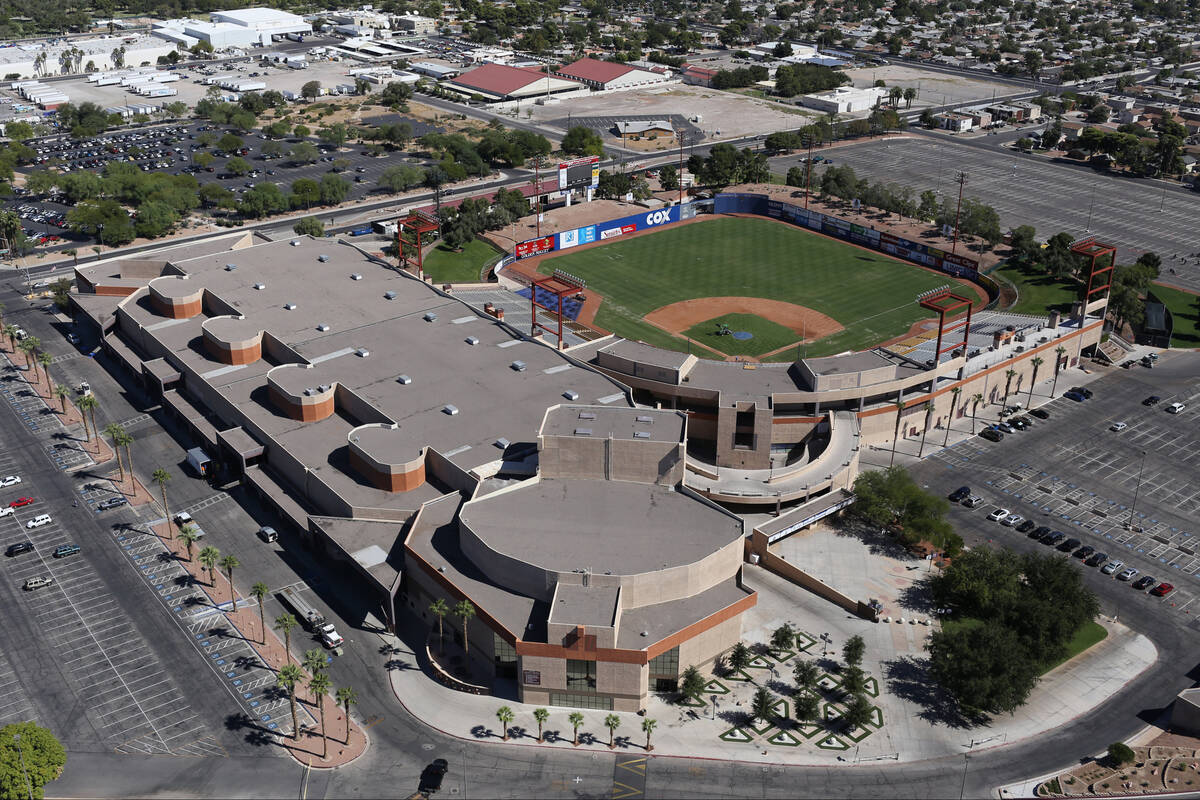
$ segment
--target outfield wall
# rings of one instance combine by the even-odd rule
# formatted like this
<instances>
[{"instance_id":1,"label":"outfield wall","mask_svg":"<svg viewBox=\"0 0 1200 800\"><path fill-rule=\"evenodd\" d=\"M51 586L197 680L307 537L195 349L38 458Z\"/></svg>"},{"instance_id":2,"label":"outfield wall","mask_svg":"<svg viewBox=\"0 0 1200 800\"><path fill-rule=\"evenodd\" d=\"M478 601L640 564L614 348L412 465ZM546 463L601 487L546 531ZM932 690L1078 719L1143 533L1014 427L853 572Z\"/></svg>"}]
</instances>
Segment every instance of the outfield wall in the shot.
<instances>
[{"instance_id":1,"label":"outfield wall","mask_svg":"<svg viewBox=\"0 0 1200 800\"><path fill-rule=\"evenodd\" d=\"M865 226L854 224L840 218L773 199L766 195L746 193L723 193L716 196L714 211L719 214L737 213L757 215L777 219L863 246L962 278L975 279L978 274L978 261L949 253L925 244L905 239Z\"/></svg>"},{"instance_id":2,"label":"outfield wall","mask_svg":"<svg viewBox=\"0 0 1200 800\"><path fill-rule=\"evenodd\" d=\"M697 216L697 203L686 203L681 205L652 209L632 215L516 243L513 254L516 260L552 252L564 250L577 246L615 238L651 228L662 227Z\"/></svg>"}]
</instances>

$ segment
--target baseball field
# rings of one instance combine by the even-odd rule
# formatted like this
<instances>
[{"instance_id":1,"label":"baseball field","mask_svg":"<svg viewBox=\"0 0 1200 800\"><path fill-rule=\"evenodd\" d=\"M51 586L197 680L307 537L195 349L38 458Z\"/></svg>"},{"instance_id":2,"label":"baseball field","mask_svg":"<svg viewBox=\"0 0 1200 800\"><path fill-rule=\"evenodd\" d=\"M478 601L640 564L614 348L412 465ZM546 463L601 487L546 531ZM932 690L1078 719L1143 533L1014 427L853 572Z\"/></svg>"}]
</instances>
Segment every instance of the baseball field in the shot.
<instances>
[{"instance_id":1,"label":"baseball field","mask_svg":"<svg viewBox=\"0 0 1200 800\"><path fill-rule=\"evenodd\" d=\"M805 355L812 357L867 348L899 336L930 315L915 304L919 293L950 283L952 279L895 259L774 221L739 217L717 217L544 259L537 268L546 275L558 268L586 280L587 290L603 296L594 324L624 337L709 358L750 357L765 361L794 360L798 343L806 341Z\"/></svg>"}]
</instances>

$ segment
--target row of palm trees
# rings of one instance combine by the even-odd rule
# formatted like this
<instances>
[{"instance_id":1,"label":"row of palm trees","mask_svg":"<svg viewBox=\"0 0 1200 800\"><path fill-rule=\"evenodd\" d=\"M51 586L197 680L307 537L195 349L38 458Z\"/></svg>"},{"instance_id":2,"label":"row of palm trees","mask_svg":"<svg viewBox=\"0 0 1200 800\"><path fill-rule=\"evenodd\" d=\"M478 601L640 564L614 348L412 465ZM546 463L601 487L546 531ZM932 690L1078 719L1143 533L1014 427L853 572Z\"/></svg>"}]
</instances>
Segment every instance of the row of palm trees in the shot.
<instances>
[{"instance_id":1,"label":"row of palm trees","mask_svg":"<svg viewBox=\"0 0 1200 800\"><path fill-rule=\"evenodd\" d=\"M473 604L468 600L464 599L456 603L452 610L444 599L439 598L430 604L428 610L438 618L439 650L444 653L443 618L451 613L462 620L462 634L464 649L464 653L469 655L469 647L467 626L469 619L475 616L476 610Z\"/></svg>"},{"instance_id":2,"label":"row of palm trees","mask_svg":"<svg viewBox=\"0 0 1200 800\"><path fill-rule=\"evenodd\" d=\"M509 726L516 717L511 707L504 705L497 710L496 715L502 726L502 740L507 741L509 737ZM621 725L621 719L617 714L611 713L606 715L603 721L604 726L609 729L610 736L608 745L610 749L614 747L615 730ZM538 725L538 743L544 742L544 725L551 713L545 708L536 708L532 713ZM585 722L583 714L579 711L573 711L568 716L568 722L573 726L573 744L577 746L579 742L579 729ZM645 751L652 750L651 735L658 723L653 718L644 718L641 722L641 729L646 735Z\"/></svg>"},{"instance_id":3,"label":"row of palm trees","mask_svg":"<svg viewBox=\"0 0 1200 800\"><path fill-rule=\"evenodd\" d=\"M907 406L901 399L892 404L896 414L896 418L891 457L889 465L893 465L899 438L903 412ZM922 458L925 441L934 407L933 401L926 401L920 404L925 413L918 459ZM1033 369L1028 389L1027 403L1031 403L1033 391L1039 370L1045 360L1038 355L1030 360ZM1067 349L1060 344L1055 350L1056 356L1054 378L1051 393L1052 397L1056 392L1057 380L1062 367ZM971 396L972 436L976 433L977 408L985 401L983 393L977 393ZM1002 406L1007 407L1010 394L1012 381L1018 374L1017 370L1009 368L1005 373L1006 380ZM958 385L950 389L951 399L949 419L952 423L959 398L963 390ZM951 426L948 422L945 432L943 447L947 445Z\"/></svg>"},{"instance_id":4,"label":"row of palm trees","mask_svg":"<svg viewBox=\"0 0 1200 800\"><path fill-rule=\"evenodd\" d=\"M326 758L328 751L328 733L325 723L325 699L332 685L331 680L325 671L328 662L324 653L318 649L308 649L299 665L292 662L290 650L290 632L300 624L294 615L286 613L276 618L273 627L284 634L286 662L277 672L277 685L288 692L293 723L293 740L298 740L300 731L297 714L296 688L304 682L304 671L308 670L309 677L306 684L319 711L323 745L322 758ZM352 687L339 687L335 693L335 702L343 707L345 716L345 730L343 742L349 745L350 706L357 702L357 693ZM264 583L256 583L251 592L259 602L263 641L265 642L265 623L262 600L270 591Z\"/></svg>"}]
</instances>

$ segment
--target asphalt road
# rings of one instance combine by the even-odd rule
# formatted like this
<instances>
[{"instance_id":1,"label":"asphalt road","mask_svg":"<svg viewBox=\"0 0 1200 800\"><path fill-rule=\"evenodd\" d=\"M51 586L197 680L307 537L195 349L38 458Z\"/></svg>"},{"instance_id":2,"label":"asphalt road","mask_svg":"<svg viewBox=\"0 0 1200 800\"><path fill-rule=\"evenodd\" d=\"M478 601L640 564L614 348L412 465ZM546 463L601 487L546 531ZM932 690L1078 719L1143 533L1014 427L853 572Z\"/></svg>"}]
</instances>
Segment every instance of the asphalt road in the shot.
<instances>
[{"instance_id":1,"label":"asphalt road","mask_svg":"<svg viewBox=\"0 0 1200 800\"><path fill-rule=\"evenodd\" d=\"M851 165L860 177L912 187L916 193L930 189L953 202L957 194L956 172L968 174L964 196L975 198L996 208L1004 229L1032 224L1043 238L1063 230L1080 239L1090 234L1119 247L1118 261L1131 262L1140 252L1153 251L1163 259L1162 280L1188 288L1200 288L1200 265L1195 254L1200 253L1200 194L1158 182L1109 176L1088 168L1050 161L1041 157L999 149L982 140L916 138L880 139L841 146L821 154L832 156L834 163ZM800 154L772 159L772 172L784 173L801 158Z\"/></svg>"}]
</instances>

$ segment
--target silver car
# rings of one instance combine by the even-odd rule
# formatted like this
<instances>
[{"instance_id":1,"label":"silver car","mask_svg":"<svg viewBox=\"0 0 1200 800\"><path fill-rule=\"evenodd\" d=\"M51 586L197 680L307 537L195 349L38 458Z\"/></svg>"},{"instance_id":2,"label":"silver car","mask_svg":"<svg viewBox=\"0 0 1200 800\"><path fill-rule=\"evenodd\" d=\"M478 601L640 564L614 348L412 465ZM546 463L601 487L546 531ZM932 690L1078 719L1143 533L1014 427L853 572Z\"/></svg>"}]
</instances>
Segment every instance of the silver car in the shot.
<instances>
[{"instance_id":1,"label":"silver car","mask_svg":"<svg viewBox=\"0 0 1200 800\"><path fill-rule=\"evenodd\" d=\"M1129 581L1139 574L1139 570L1132 567L1127 568L1117 575L1117 579L1123 581Z\"/></svg>"},{"instance_id":2,"label":"silver car","mask_svg":"<svg viewBox=\"0 0 1200 800\"><path fill-rule=\"evenodd\" d=\"M1124 565L1123 561L1117 560L1107 562L1101 569L1102 573L1110 575L1125 566Z\"/></svg>"}]
</instances>

